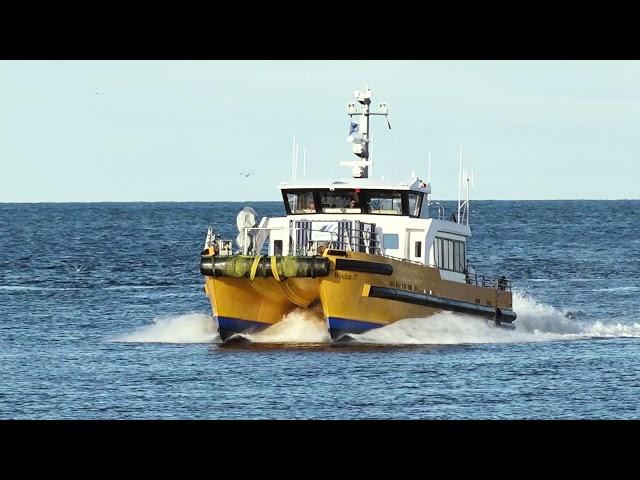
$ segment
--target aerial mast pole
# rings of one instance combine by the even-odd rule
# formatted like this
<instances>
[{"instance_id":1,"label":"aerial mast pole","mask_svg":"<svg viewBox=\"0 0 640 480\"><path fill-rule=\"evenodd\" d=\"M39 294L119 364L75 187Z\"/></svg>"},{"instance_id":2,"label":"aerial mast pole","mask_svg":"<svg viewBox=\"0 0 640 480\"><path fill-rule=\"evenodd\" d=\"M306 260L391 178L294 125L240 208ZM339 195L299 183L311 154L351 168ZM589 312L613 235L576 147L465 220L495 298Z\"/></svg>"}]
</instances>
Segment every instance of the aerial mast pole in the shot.
<instances>
[{"instance_id":1,"label":"aerial mast pole","mask_svg":"<svg viewBox=\"0 0 640 480\"><path fill-rule=\"evenodd\" d=\"M298 165L298 160L299 154L298 156L299 150L299 144L296 144L295 149L295 154L294 173L294 179L297 179Z\"/></svg>"},{"instance_id":2,"label":"aerial mast pole","mask_svg":"<svg viewBox=\"0 0 640 480\"><path fill-rule=\"evenodd\" d=\"M292 179L295 178L295 162L296 142L296 137L294 132L293 137L292 157L292 176L291 174Z\"/></svg>"},{"instance_id":3,"label":"aerial mast pole","mask_svg":"<svg viewBox=\"0 0 640 480\"><path fill-rule=\"evenodd\" d=\"M460 223L461 203L461 197L462 175L462 151L463 147L461 143L459 153L459 166L458 199L458 207L457 222Z\"/></svg>"},{"instance_id":4,"label":"aerial mast pole","mask_svg":"<svg viewBox=\"0 0 640 480\"><path fill-rule=\"evenodd\" d=\"M355 103L348 103L348 114L350 117L359 116L359 123L352 123L347 141L354 143L352 149L354 154L361 158L361 160L340 162L341 165L352 166L352 176L355 178L369 178L370 172L369 167L373 167L370 152L371 137L370 132L369 117L372 115L388 115L387 107L385 103L379 104L380 113L372 113L370 109L372 93L367 83L364 92L357 90L354 91L354 97L363 107L362 113L357 110Z\"/></svg>"}]
</instances>

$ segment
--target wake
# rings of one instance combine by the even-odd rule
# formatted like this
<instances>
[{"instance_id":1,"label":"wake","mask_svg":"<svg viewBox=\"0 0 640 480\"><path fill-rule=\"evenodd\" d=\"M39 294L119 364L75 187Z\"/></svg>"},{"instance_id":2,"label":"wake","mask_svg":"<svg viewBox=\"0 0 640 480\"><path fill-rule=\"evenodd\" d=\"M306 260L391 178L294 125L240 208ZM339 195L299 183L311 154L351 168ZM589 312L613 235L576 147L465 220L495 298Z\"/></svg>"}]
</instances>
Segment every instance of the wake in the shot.
<instances>
[{"instance_id":1,"label":"wake","mask_svg":"<svg viewBox=\"0 0 640 480\"><path fill-rule=\"evenodd\" d=\"M132 343L221 343L216 320L213 316L197 313L190 313L181 315L155 318L153 324L145 326L134 331L108 339L113 342ZM260 332L236 335L252 343L306 343L310 344L331 343L331 339L320 310L311 310L297 309L283 317L281 321Z\"/></svg>"},{"instance_id":2,"label":"wake","mask_svg":"<svg viewBox=\"0 0 640 480\"><path fill-rule=\"evenodd\" d=\"M539 302L527 295L513 292L513 308L518 316L514 323L516 330L508 330L497 327L491 322L467 315L449 312L445 312L426 318L415 318L401 320L383 328L377 329L352 337L354 342L385 344L464 344L487 343L511 343L571 340L597 338L640 337L640 323L631 324L595 322L589 323L574 319L572 312L563 312L551 306Z\"/></svg>"},{"instance_id":3,"label":"wake","mask_svg":"<svg viewBox=\"0 0 640 480\"><path fill-rule=\"evenodd\" d=\"M113 342L140 343L177 343L181 344L198 343L220 343L220 338L218 332L217 322L209 315L193 313L175 316L159 317L153 320L153 324L143 327L132 332L117 336L109 340Z\"/></svg>"},{"instance_id":4,"label":"wake","mask_svg":"<svg viewBox=\"0 0 640 480\"><path fill-rule=\"evenodd\" d=\"M640 323L586 322L575 318L571 312L564 312L535 300L530 296L513 292L513 307L518 316L514 323L516 330L508 330L497 327L491 322L471 316L449 312L444 312L430 317L404 319L387 326L349 337L353 343L394 345L508 343L575 340L593 338L618 338L623 337L640 338ZM152 324L111 339L116 342L155 343L221 343L217 328L217 322L212 316L198 313L190 313L181 315L155 318ZM237 335L252 343L330 344L331 340L321 309L308 310L297 309L286 315L280 322L260 332Z\"/></svg>"}]
</instances>

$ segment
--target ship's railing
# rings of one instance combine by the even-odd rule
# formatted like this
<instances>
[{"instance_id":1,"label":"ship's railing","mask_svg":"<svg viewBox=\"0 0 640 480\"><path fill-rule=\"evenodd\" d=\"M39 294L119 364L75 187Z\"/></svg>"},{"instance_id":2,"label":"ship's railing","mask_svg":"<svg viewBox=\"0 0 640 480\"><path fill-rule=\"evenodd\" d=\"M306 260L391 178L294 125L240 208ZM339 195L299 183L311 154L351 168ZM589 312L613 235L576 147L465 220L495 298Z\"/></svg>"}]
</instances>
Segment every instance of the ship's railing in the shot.
<instances>
[{"instance_id":1,"label":"ship's railing","mask_svg":"<svg viewBox=\"0 0 640 480\"><path fill-rule=\"evenodd\" d=\"M421 261L412 260L407 258L398 257L386 254L382 254L382 256L395 260L400 261L407 263L417 264L418 265L425 266L425 263Z\"/></svg>"},{"instance_id":2,"label":"ship's railing","mask_svg":"<svg viewBox=\"0 0 640 480\"><path fill-rule=\"evenodd\" d=\"M284 227L251 227L242 229L243 244L242 251L242 255L269 255L269 243L270 233L273 231L281 231L287 229Z\"/></svg>"},{"instance_id":3,"label":"ship's railing","mask_svg":"<svg viewBox=\"0 0 640 480\"><path fill-rule=\"evenodd\" d=\"M294 227L256 227L244 228L242 232L243 244L242 255L269 255L269 239L271 231L279 231L288 230L291 235L287 235L291 241L288 251L288 255L321 255L325 249L331 249L362 252L378 255L413 264L425 265L421 262L399 257L383 254L380 245L379 235L373 231L355 228L351 228L341 233L330 231L292 226ZM483 287L512 292L512 281L504 276L497 278L466 271L465 276L466 283ZM214 247L217 254L222 255L232 255L232 240L223 240L209 227L205 244L205 248L209 246ZM303 231L311 238L301 243L296 243L298 231ZM314 234L323 238L312 240Z\"/></svg>"},{"instance_id":4,"label":"ship's railing","mask_svg":"<svg viewBox=\"0 0 640 480\"><path fill-rule=\"evenodd\" d=\"M444 220L445 212L444 206L439 202L435 201L428 201L428 206L434 205L438 208L438 212L436 217L433 217L440 220Z\"/></svg>"},{"instance_id":5,"label":"ship's railing","mask_svg":"<svg viewBox=\"0 0 640 480\"><path fill-rule=\"evenodd\" d=\"M279 231L288 230L290 234L289 255L320 255L326 249L336 249L349 251L364 252L378 255L382 254L380 238L376 232L352 227L342 232L306 228L293 226L294 227L254 227L244 228L241 234L244 240L242 251L243 255L265 255L269 254L270 243L269 239L272 231Z\"/></svg>"},{"instance_id":6,"label":"ship's railing","mask_svg":"<svg viewBox=\"0 0 640 480\"><path fill-rule=\"evenodd\" d=\"M512 281L503 276L496 279L495 277L490 277L483 275L474 273L466 272L466 283L490 288L494 288L499 290L512 291Z\"/></svg>"},{"instance_id":7,"label":"ship's railing","mask_svg":"<svg viewBox=\"0 0 640 480\"><path fill-rule=\"evenodd\" d=\"M467 224L468 226L469 216L469 202L470 201L466 200L460 204L459 214L460 218L459 217L458 222L461 224Z\"/></svg>"},{"instance_id":8,"label":"ship's railing","mask_svg":"<svg viewBox=\"0 0 640 480\"><path fill-rule=\"evenodd\" d=\"M367 230L356 228L351 228L342 232L333 231L329 232L315 229L305 231L310 233L311 238L302 242L302 244L294 244L293 252L298 255L320 255L326 249L344 250L352 252L363 252L378 255L382 255L382 249L380 246L380 237L377 233ZM293 238L297 240L297 235L295 235L295 230L300 230L300 227L293 227L294 233Z\"/></svg>"}]
</instances>

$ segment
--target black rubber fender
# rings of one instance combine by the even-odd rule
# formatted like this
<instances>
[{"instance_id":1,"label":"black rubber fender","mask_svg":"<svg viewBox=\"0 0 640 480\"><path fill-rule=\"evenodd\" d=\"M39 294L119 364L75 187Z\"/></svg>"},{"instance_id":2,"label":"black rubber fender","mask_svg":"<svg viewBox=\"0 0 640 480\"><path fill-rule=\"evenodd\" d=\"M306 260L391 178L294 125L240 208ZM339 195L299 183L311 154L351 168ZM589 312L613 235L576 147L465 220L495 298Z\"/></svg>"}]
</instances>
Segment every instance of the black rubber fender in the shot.
<instances>
[{"instance_id":1,"label":"black rubber fender","mask_svg":"<svg viewBox=\"0 0 640 480\"><path fill-rule=\"evenodd\" d=\"M330 263L329 258L318 256L261 256L257 261L255 256L234 255L230 256L202 255L200 262L200 271L202 275L216 277L250 278L252 270L256 261L254 276L266 278L275 276L272 270L272 259L275 258L275 265L277 269L277 277L281 279L297 277L321 277L329 275Z\"/></svg>"}]
</instances>

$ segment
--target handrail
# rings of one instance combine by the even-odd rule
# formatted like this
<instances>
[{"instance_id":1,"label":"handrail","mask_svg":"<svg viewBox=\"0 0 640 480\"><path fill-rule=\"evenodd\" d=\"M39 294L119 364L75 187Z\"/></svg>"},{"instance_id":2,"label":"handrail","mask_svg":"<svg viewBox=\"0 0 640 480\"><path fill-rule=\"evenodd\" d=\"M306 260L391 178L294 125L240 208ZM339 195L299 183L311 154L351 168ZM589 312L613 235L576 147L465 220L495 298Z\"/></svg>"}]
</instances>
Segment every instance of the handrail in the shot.
<instances>
[{"instance_id":1,"label":"handrail","mask_svg":"<svg viewBox=\"0 0 640 480\"><path fill-rule=\"evenodd\" d=\"M432 205L436 205L438 208L438 215L437 219L442 220L444 220L445 211L444 207L440 202L434 201L428 201L426 206Z\"/></svg>"},{"instance_id":2,"label":"handrail","mask_svg":"<svg viewBox=\"0 0 640 480\"><path fill-rule=\"evenodd\" d=\"M469 202L470 201L466 200L460 204L460 218L458 219L458 223L463 224L467 224L468 226L469 214Z\"/></svg>"},{"instance_id":3,"label":"handrail","mask_svg":"<svg viewBox=\"0 0 640 480\"><path fill-rule=\"evenodd\" d=\"M400 257L398 257L386 254L381 254L381 256L395 260L404 262L409 263L411 263L423 266L431 266L422 262Z\"/></svg>"},{"instance_id":4,"label":"handrail","mask_svg":"<svg viewBox=\"0 0 640 480\"><path fill-rule=\"evenodd\" d=\"M266 235L260 245L253 245L249 250L249 243L248 239L249 235L257 231L286 230L290 230L293 242L290 246L289 255L297 255L318 254L319 247L330 248L328 249L344 248L349 251L364 251L375 254L381 255L380 237L379 234L373 231L356 228L351 228L346 232L326 231L292 226L290 227L247 227L243 229L242 234L244 238L244 242L243 255L264 253L264 246L267 242L269 235ZM304 231L309 233L309 238L304 245L297 245L298 231ZM320 239L312 240L314 233L321 234L328 237L327 239Z\"/></svg>"},{"instance_id":5,"label":"handrail","mask_svg":"<svg viewBox=\"0 0 640 480\"><path fill-rule=\"evenodd\" d=\"M286 227L247 227L243 229L244 242L243 255L267 255L268 251L263 250L269 236L265 235L261 245L254 245L249 249L248 234L258 231L274 231L291 230L293 243L290 244L288 255L318 255L327 249L337 249L349 251L364 252L392 259L424 266L431 266L414 260L383 254L380 244L380 235L375 231L353 228L343 232L329 231L292 226ZM504 276L497 278L467 271L465 273L465 283L512 292L512 281ZM227 255L231 255L231 240L223 240L209 227L205 244L205 248L218 244L220 254L225 251ZM297 233L300 229L310 233L321 233L330 238L312 240L310 235L305 245L297 246Z\"/></svg>"},{"instance_id":6,"label":"handrail","mask_svg":"<svg viewBox=\"0 0 640 480\"><path fill-rule=\"evenodd\" d=\"M250 252L248 246L248 237L251 232L261 230L265 230L269 231L274 230L286 230L286 227L245 227L242 232L244 239L243 255L254 254L258 251L261 253L267 253L262 251L267 240L269 235L265 236L260 246L254 245Z\"/></svg>"},{"instance_id":7,"label":"handrail","mask_svg":"<svg viewBox=\"0 0 640 480\"><path fill-rule=\"evenodd\" d=\"M485 275L477 274L478 273L465 272L466 284L473 284L484 287L494 288L500 290L508 291L512 291L512 280L508 279L504 276L497 278L492 278Z\"/></svg>"}]
</instances>

